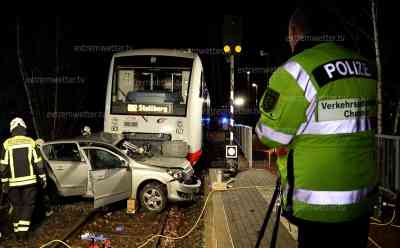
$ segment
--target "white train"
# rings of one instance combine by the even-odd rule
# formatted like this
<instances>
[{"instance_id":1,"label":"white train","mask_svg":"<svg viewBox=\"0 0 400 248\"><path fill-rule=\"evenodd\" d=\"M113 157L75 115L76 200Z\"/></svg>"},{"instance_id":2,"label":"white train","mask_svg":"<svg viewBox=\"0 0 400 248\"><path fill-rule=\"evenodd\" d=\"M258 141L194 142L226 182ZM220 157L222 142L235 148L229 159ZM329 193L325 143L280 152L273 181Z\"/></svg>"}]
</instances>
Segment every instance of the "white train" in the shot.
<instances>
[{"instance_id":1,"label":"white train","mask_svg":"<svg viewBox=\"0 0 400 248\"><path fill-rule=\"evenodd\" d=\"M105 108L104 132L123 134L136 144L151 144L152 151L171 156L186 156L192 165L196 164L202 153L203 130L202 125L203 115L209 111L210 101L206 85L204 81L202 61L198 55L189 51L166 49L138 49L115 54L111 61L108 80Z\"/></svg>"}]
</instances>

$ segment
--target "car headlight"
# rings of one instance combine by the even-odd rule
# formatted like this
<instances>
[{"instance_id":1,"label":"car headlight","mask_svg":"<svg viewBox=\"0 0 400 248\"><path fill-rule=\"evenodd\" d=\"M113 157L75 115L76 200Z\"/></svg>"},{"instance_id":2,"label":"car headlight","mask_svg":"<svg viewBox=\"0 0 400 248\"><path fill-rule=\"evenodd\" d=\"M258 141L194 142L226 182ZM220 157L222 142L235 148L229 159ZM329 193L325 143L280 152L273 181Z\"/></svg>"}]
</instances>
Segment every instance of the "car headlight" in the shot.
<instances>
[{"instance_id":1,"label":"car headlight","mask_svg":"<svg viewBox=\"0 0 400 248\"><path fill-rule=\"evenodd\" d=\"M178 180L183 178L184 177L184 173L182 169L170 169L166 171L168 172L167 173L173 177L174 179L178 179Z\"/></svg>"}]
</instances>

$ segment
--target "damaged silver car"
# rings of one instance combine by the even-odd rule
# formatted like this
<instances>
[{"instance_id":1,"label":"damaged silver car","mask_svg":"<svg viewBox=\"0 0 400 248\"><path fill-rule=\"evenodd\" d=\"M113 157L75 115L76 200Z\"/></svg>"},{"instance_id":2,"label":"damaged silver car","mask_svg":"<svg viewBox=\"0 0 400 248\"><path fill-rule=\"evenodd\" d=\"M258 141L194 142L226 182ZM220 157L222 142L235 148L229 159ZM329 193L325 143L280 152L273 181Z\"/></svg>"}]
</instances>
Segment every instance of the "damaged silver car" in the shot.
<instances>
[{"instance_id":1,"label":"damaged silver car","mask_svg":"<svg viewBox=\"0 0 400 248\"><path fill-rule=\"evenodd\" d=\"M97 137L93 136L46 142L40 147L43 155L48 164L47 168L48 176L57 194L61 196L81 196L94 198L94 207L98 208L115 202L127 199L134 200L139 203L145 210L153 212L160 212L165 208L168 201L193 201L201 186L201 181L194 176L194 171L187 158L169 157L151 154L151 147L138 147L120 137L106 136L102 135Z\"/></svg>"}]
</instances>

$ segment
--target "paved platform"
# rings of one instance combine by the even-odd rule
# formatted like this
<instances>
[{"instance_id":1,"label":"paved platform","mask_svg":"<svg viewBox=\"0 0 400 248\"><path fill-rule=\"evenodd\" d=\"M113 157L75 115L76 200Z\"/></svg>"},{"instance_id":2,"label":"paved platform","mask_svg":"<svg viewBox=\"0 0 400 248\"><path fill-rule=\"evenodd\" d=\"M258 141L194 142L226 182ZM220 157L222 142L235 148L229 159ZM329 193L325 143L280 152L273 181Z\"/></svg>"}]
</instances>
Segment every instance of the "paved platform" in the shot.
<instances>
[{"instance_id":1,"label":"paved platform","mask_svg":"<svg viewBox=\"0 0 400 248\"><path fill-rule=\"evenodd\" d=\"M275 187L275 177L268 171L264 169L246 169L238 173L233 183L231 183L232 187L265 186L263 189L254 188L229 191L223 191L214 193L209 206L205 220L205 235L207 247L214 248L227 248L231 247L240 248L249 248L254 247L271 198ZM290 227L285 219L281 219L278 235L277 247L288 248L297 247L296 235L296 229L292 224ZM260 247L267 247L269 246L273 225L272 221L275 220L275 214L273 214ZM210 191L212 182L216 181L217 169L209 169L208 188Z\"/></svg>"}]
</instances>

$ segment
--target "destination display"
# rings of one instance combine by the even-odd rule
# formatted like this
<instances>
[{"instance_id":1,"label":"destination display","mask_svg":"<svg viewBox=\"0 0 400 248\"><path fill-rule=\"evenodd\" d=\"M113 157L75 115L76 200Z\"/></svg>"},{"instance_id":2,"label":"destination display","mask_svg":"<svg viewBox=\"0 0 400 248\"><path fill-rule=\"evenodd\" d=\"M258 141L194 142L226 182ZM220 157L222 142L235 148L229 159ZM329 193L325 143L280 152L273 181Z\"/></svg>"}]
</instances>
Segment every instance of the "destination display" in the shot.
<instances>
[{"instance_id":1,"label":"destination display","mask_svg":"<svg viewBox=\"0 0 400 248\"><path fill-rule=\"evenodd\" d=\"M171 104L128 104L127 107L128 112L135 113L160 113L169 114L173 112L173 105Z\"/></svg>"}]
</instances>

